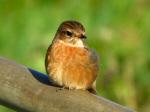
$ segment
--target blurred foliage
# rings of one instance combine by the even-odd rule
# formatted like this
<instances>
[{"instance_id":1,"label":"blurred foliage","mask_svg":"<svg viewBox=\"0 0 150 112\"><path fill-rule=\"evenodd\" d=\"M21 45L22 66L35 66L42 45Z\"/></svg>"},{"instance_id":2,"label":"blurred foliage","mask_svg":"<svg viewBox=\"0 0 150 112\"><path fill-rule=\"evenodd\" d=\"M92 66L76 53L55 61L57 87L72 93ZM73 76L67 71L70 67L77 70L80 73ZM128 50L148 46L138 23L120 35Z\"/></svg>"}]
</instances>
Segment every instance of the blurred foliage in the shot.
<instances>
[{"instance_id":1,"label":"blurred foliage","mask_svg":"<svg viewBox=\"0 0 150 112\"><path fill-rule=\"evenodd\" d=\"M0 56L2 56L16 61L27 66L35 69L42 72L45 72L44 63L45 53L47 49L53 38L57 28L60 23L65 20L75 20L79 21L84 24L88 37L87 41L90 47L94 48L99 53L100 57L100 71L97 83L97 88L100 95L112 100L120 104L125 105L141 112L148 112L150 109L150 91L149 87L150 83L150 18L150 0L81 0L73 0L26 0L0 0ZM0 106L0 112L11 112L5 107Z\"/></svg>"}]
</instances>

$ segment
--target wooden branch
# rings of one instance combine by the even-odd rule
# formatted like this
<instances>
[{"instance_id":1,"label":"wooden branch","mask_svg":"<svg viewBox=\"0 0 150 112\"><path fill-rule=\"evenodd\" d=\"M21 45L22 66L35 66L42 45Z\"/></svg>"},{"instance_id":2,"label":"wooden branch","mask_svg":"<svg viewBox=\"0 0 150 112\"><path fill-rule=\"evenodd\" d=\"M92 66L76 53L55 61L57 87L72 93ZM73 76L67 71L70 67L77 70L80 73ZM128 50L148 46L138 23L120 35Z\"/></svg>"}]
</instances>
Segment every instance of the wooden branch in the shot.
<instances>
[{"instance_id":1,"label":"wooden branch","mask_svg":"<svg viewBox=\"0 0 150 112\"><path fill-rule=\"evenodd\" d=\"M53 84L49 81L47 76L34 70L30 69L24 66L8 60L3 58L0 58L0 104L1 104L14 109L21 112L133 112L133 110L131 110L125 107L110 101L106 99L92 94L87 91L78 90L74 90L60 89L59 87L55 87L50 84Z\"/></svg>"}]
</instances>

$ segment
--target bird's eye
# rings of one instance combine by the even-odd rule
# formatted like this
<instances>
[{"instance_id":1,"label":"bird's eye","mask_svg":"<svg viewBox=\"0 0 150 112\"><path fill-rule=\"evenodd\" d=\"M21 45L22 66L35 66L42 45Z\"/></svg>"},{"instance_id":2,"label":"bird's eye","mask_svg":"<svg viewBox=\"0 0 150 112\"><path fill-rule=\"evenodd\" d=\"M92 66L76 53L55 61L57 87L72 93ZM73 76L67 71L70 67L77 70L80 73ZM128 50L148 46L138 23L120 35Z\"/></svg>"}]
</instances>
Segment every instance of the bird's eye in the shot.
<instances>
[{"instance_id":1,"label":"bird's eye","mask_svg":"<svg viewBox=\"0 0 150 112\"><path fill-rule=\"evenodd\" d=\"M70 37L72 37L73 33L69 31L66 31L66 35Z\"/></svg>"}]
</instances>

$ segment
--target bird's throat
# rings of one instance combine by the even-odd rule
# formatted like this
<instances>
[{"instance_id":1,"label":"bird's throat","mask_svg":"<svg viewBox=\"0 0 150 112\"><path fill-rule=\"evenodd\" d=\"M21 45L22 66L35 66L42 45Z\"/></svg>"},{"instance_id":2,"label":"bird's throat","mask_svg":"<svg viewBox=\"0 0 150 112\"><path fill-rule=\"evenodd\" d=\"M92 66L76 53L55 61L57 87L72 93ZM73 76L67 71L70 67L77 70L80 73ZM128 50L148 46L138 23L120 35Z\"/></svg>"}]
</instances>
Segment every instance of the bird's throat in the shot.
<instances>
[{"instance_id":1,"label":"bird's throat","mask_svg":"<svg viewBox=\"0 0 150 112\"><path fill-rule=\"evenodd\" d=\"M75 40L77 41L73 43L69 42L66 42L62 40L59 40L59 42L67 46L74 47L79 47L84 48L85 46L82 40L78 39L79 40Z\"/></svg>"}]
</instances>

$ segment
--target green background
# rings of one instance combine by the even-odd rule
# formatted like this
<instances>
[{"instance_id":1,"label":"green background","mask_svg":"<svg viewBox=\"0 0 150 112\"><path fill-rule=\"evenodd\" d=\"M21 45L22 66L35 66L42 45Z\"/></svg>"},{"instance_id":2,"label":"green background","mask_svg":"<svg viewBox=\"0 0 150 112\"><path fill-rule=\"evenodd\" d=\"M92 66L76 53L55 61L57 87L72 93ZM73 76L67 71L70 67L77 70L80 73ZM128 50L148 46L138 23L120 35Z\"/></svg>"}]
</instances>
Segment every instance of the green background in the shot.
<instances>
[{"instance_id":1,"label":"green background","mask_svg":"<svg viewBox=\"0 0 150 112\"><path fill-rule=\"evenodd\" d=\"M86 29L86 33L88 37L87 41L89 46L95 49L100 56L100 70L98 79L97 84L97 88L99 95L105 97L122 105L124 105L134 109L140 112L149 112L150 108L150 48L150 0L80 0L0 0L0 56L5 57L44 73L45 73L44 63L45 53L55 34L56 30L61 22L65 20L75 20L79 21L84 25ZM7 107L0 106L0 112L13 112L13 110L9 110Z\"/></svg>"}]
</instances>

